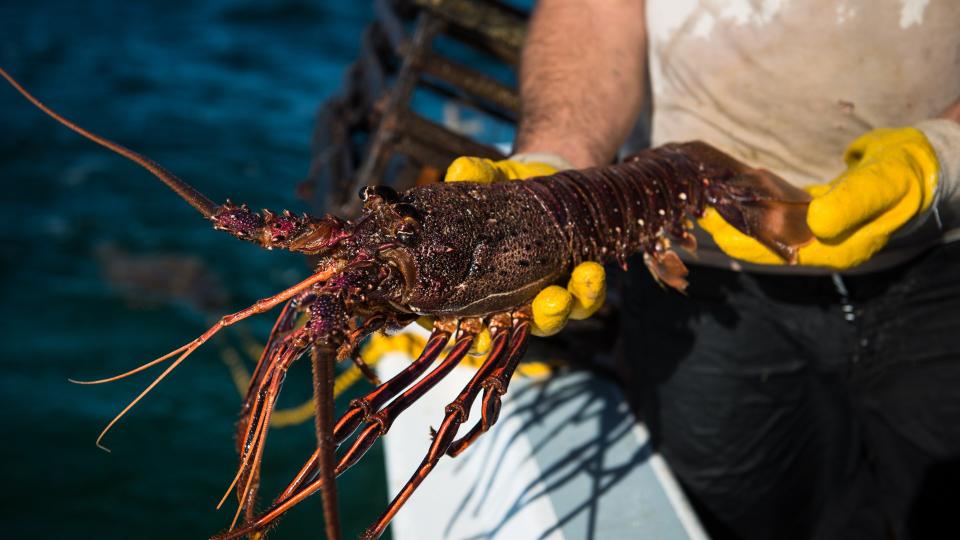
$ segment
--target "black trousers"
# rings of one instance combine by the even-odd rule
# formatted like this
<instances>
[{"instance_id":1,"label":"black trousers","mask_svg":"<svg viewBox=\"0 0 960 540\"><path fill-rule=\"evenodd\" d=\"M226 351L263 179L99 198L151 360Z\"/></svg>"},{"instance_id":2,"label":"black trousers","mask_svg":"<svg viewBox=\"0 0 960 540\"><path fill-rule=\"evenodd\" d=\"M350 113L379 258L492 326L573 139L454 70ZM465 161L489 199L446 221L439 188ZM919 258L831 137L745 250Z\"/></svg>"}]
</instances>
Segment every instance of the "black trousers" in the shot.
<instances>
[{"instance_id":1,"label":"black trousers","mask_svg":"<svg viewBox=\"0 0 960 540\"><path fill-rule=\"evenodd\" d=\"M620 366L628 396L651 432L655 445L671 465L713 538L774 539L806 538L841 539L960 538L960 243L938 247L901 267L863 276L842 278L760 275L692 266L688 295L662 289L640 271L642 264L637 260L625 284Z\"/></svg>"}]
</instances>

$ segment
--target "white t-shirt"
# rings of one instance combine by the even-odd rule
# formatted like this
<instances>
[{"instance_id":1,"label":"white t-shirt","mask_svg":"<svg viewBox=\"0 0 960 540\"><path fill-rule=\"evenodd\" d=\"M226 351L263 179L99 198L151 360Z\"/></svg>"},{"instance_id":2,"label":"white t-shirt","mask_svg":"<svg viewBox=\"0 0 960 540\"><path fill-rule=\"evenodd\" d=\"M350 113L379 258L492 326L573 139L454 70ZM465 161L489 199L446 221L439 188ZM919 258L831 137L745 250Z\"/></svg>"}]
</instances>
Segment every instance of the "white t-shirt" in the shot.
<instances>
[{"instance_id":1,"label":"white t-shirt","mask_svg":"<svg viewBox=\"0 0 960 540\"><path fill-rule=\"evenodd\" d=\"M652 144L701 139L756 167L768 168L798 186L829 181L845 169L842 158L846 146L861 134L878 127L907 127L940 114L960 96L960 0L647 0L647 17L652 97ZM960 227L960 201L941 201L940 223L926 223L918 233L926 243L897 238L860 271L892 265L943 239L945 232ZM730 265L710 241L701 242L700 262Z\"/></svg>"}]
</instances>

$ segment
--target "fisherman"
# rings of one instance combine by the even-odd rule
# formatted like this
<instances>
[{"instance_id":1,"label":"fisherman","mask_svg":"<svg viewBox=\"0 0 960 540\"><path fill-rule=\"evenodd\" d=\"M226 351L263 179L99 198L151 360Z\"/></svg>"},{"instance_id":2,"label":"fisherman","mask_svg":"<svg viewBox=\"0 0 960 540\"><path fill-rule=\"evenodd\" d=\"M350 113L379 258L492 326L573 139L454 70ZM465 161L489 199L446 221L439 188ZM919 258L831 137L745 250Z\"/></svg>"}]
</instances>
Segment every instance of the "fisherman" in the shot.
<instances>
[{"instance_id":1,"label":"fisherman","mask_svg":"<svg viewBox=\"0 0 960 540\"><path fill-rule=\"evenodd\" d=\"M451 166L447 179L497 181L610 163L619 149L649 133L649 145L701 139L751 165L773 171L813 195L806 221L817 238L799 251L799 267L790 267L762 245L738 232L711 210L699 222L699 254L688 259L691 284L686 296L658 287L634 260L622 298L621 368L626 392L714 538L914 538L951 518L936 488L947 473L956 483L960 466L960 254L960 88L960 3L955 0L735 0L542 0L531 19L520 72L522 114L512 158L501 163L462 157ZM572 310L577 318L592 314L604 300L604 270L596 264L578 268L569 288L551 287L536 297L534 317L539 335L558 333Z\"/></svg>"}]
</instances>

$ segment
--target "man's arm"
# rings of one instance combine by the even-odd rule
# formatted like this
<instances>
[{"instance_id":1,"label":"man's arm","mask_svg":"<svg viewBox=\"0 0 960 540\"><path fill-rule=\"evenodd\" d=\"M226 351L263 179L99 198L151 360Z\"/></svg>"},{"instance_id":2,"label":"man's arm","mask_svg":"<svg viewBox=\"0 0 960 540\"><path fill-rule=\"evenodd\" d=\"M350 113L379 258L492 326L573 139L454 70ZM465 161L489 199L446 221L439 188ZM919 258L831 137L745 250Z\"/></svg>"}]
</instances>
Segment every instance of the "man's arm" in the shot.
<instances>
[{"instance_id":1,"label":"man's arm","mask_svg":"<svg viewBox=\"0 0 960 540\"><path fill-rule=\"evenodd\" d=\"M946 119L952 120L956 122L960 123L960 98L959 98L951 104L941 115L940 117Z\"/></svg>"},{"instance_id":2,"label":"man's arm","mask_svg":"<svg viewBox=\"0 0 960 540\"><path fill-rule=\"evenodd\" d=\"M518 153L540 152L558 154L578 169L608 163L637 120L645 98L646 60L646 26L643 0L541 0L531 20L523 53L520 73L521 115L514 151Z\"/></svg>"}]
</instances>

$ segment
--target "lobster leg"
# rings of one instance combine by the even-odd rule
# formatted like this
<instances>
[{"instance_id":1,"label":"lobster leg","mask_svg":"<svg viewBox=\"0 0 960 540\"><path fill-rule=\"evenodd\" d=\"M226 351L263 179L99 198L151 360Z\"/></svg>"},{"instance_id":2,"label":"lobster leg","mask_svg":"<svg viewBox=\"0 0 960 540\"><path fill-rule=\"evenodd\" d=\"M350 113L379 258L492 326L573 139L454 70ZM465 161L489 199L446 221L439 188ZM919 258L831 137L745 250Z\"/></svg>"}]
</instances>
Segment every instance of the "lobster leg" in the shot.
<instances>
[{"instance_id":1,"label":"lobster leg","mask_svg":"<svg viewBox=\"0 0 960 540\"><path fill-rule=\"evenodd\" d=\"M392 401L383 409L372 415L365 428L347 451L342 456L337 468L345 470L357 462L380 436L384 435L389 429L396 417L448 375L460 362L467 354L480 328L473 328L466 330L461 326L462 335L458 338L450 352L440 365Z\"/></svg>"},{"instance_id":2,"label":"lobster leg","mask_svg":"<svg viewBox=\"0 0 960 540\"><path fill-rule=\"evenodd\" d=\"M285 343L284 337L294 328L299 305L302 301L303 295L290 300L285 304L263 348L262 352L252 373L242 403L238 422L236 439L238 455L243 453L243 446L248 440L247 433L250 427L250 421L251 411L255 408L258 395L257 391L262 388L261 382L275 359L278 347Z\"/></svg>"},{"instance_id":3,"label":"lobster leg","mask_svg":"<svg viewBox=\"0 0 960 540\"><path fill-rule=\"evenodd\" d=\"M285 337L268 359L268 369L253 392L254 398L252 405L248 428L245 435L241 440L241 461L236 475L218 507L223 503L231 490L236 484L239 502L237 511L231 524L232 529L241 513L246 510L247 522L252 518L252 510L258 489L260 464L265 441L269 427L270 418L286 372L290 365L306 351L308 344L304 339L305 331L301 330Z\"/></svg>"},{"instance_id":4,"label":"lobster leg","mask_svg":"<svg viewBox=\"0 0 960 540\"><path fill-rule=\"evenodd\" d=\"M526 342L529 335L529 322L523 321L515 328L510 339L510 346L505 361L482 384L484 391L482 406L482 419L463 437L453 442L447 451L448 456L456 457L464 451L481 435L487 431L495 424L499 416L501 405L500 397L506 393L511 379L526 348Z\"/></svg>"},{"instance_id":5,"label":"lobster leg","mask_svg":"<svg viewBox=\"0 0 960 540\"><path fill-rule=\"evenodd\" d=\"M314 382L315 422L318 445L317 448L318 462L322 483L321 494L327 540L339 540L341 536L334 469L335 457L334 453L336 446L332 433L333 429L333 391L335 355L330 349L314 346L311 350L311 358Z\"/></svg>"},{"instance_id":6,"label":"lobster leg","mask_svg":"<svg viewBox=\"0 0 960 540\"><path fill-rule=\"evenodd\" d=\"M479 329L461 325L460 333L450 352L440 365L370 418L367 426L340 459L334 471L334 476L338 476L358 461L379 437L385 433L397 416L445 377L467 354ZM263 530L294 506L320 489L323 483L323 478L317 478L294 492L287 499L279 500L268 510L245 526L215 537L220 540L228 540Z\"/></svg>"},{"instance_id":7,"label":"lobster leg","mask_svg":"<svg viewBox=\"0 0 960 540\"><path fill-rule=\"evenodd\" d=\"M375 389L362 398L351 402L350 408L337 423L334 433L334 437L338 444L342 442L353 433L362 422L369 421L373 414L401 391L411 384L432 364L442 351L451 336L456 329L455 322L448 322L445 324L439 323L432 333L418 358L386 383Z\"/></svg>"},{"instance_id":8,"label":"lobster leg","mask_svg":"<svg viewBox=\"0 0 960 540\"><path fill-rule=\"evenodd\" d=\"M374 539L380 536L394 516L431 471L446 452L455 438L460 425L468 419L469 411L484 384L491 380L500 380L508 371L512 373L511 363L515 366L521 354L512 354L518 350L522 352L529 329L528 321L523 316L513 327L510 333L503 327L498 328L496 320L491 321L491 332L493 339L490 353L486 361L453 402L446 407L444 419L435 434L431 446L419 467L376 522L361 535L362 539Z\"/></svg>"},{"instance_id":9,"label":"lobster leg","mask_svg":"<svg viewBox=\"0 0 960 540\"><path fill-rule=\"evenodd\" d=\"M337 341L347 321L343 316L341 301L335 287L322 289L318 294L311 293L298 299L298 305L289 304L287 308L306 308L312 316L307 324L287 335L274 345L277 332L296 327L293 316L285 309L272 334L271 341L258 369L260 373L248 393L252 398L251 413L257 424L251 419L247 437L242 440L242 462L235 482L246 475L246 479L238 489L240 501L238 512L246 510L246 524L255 518L254 507L263 446L269 426L269 418L289 366L307 350L311 350L316 411L317 455L322 471L333 471L335 446L332 441L333 411L332 393L337 347L330 342ZM323 498L328 533L331 538L339 538L339 530L335 486L330 476L325 484ZM236 524L236 518L230 528Z\"/></svg>"},{"instance_id":10,"label":"lobster leg","mask_svg":"<svg viewBox=\"0 0 960 540\"><path fill-rule=\"evenodd\" d=\"M369 381L375 386L380 386L381 383L378 377L359 355L355 354L357 346L365 337L382 328L386 325L386 318L380 315L376 315L363 322L361 326L350 333L344 343L337 352L337 361L349 358L365 377Z\"/></svg>"},{"instance_id":11,"label":"lobster leg","mask_svg":"<svg viewBox=\"0 0 960 540\"><path fill-rule=\"evenodd\" d=\"M249 404L252 398L253 389L258 387L258 384L269 365L268 359L272 356L278 343L282 343L282 338L294 329L297 316L300 312L300 305L303 301L303 294L288 301L282 309L270 333L252 373L241 411L241 415L249 410Z\"/></svg>"},{"instance_id":12,"label":"lobster leg","mask_svg":"<svg viewBox=\"0 0 960 540\"><path fill-rule=\"evenodd\" d=\"M362 422L369 421L373 413L417 379L437 359L456 327L454 322L452 329L449 325L439 326L434 329L419 357L402 371L363 397L352 401L349 408L337 422L333 432L334 441L338 445L351 435ZM275 504L283 501L316 477L318 452L315 452L280 496L276 499Z\"/></svg>"}]
</instances>

